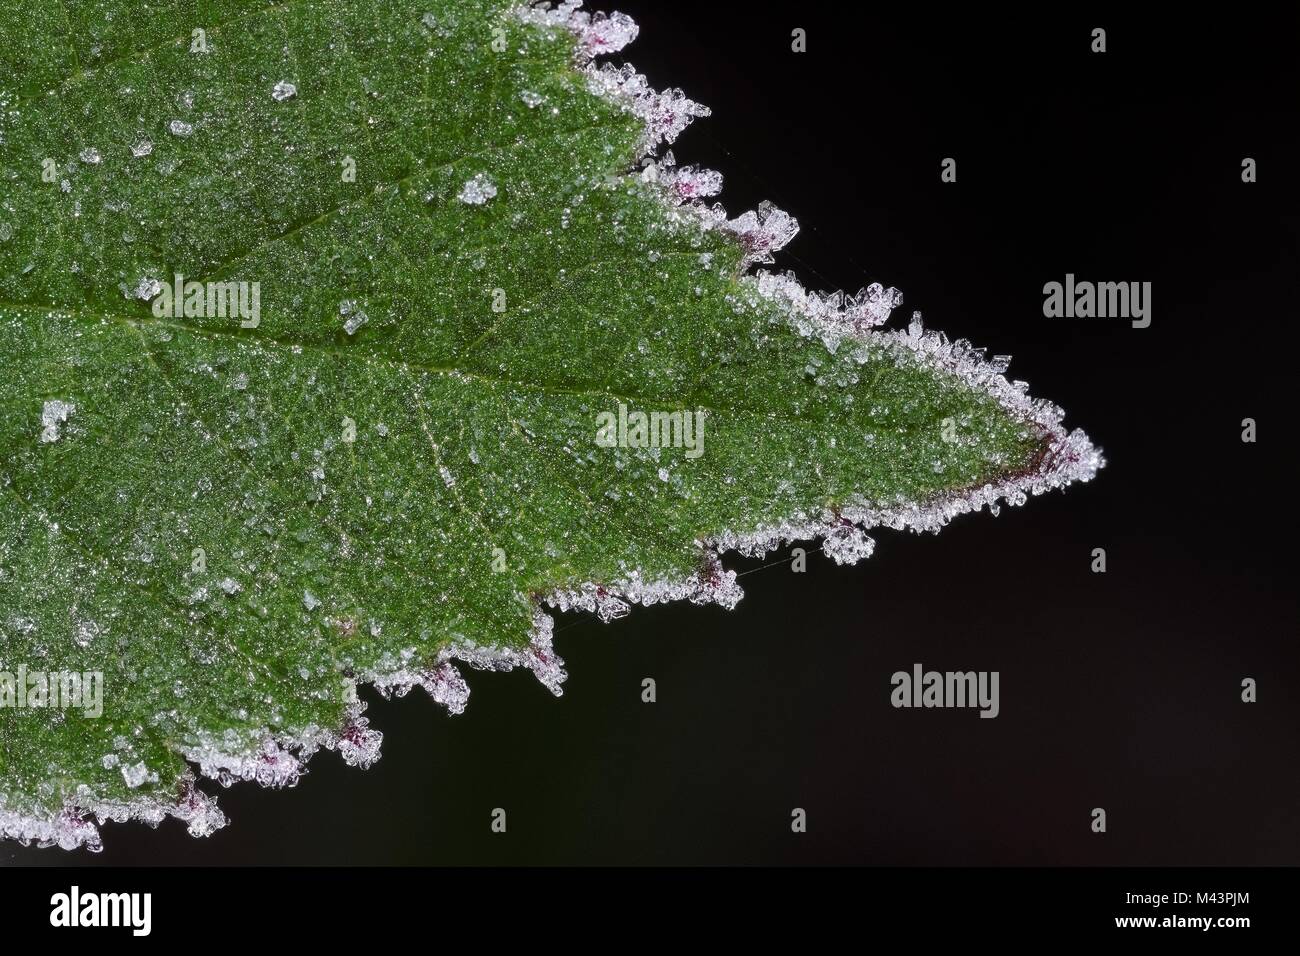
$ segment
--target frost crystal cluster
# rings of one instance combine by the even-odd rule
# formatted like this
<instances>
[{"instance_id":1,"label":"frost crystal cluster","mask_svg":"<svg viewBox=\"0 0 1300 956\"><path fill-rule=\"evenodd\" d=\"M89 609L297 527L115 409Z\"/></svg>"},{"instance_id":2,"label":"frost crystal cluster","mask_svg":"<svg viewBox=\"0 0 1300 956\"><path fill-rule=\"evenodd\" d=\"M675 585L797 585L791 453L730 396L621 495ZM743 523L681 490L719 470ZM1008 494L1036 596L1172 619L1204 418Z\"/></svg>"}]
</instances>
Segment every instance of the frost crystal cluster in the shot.
<instances>
[{"instance_id":1,"label":"frost crystal cluster","mask_svg":"<svg viewBox=\"0 0 1300 956\"><path fill-rule=\"evenodd\" d=\"M497 195L497 187L485 173L478 173L466 182L459 193L460 201L470 205L482 205L486 203Z\"/></svg>"}]
</instances>

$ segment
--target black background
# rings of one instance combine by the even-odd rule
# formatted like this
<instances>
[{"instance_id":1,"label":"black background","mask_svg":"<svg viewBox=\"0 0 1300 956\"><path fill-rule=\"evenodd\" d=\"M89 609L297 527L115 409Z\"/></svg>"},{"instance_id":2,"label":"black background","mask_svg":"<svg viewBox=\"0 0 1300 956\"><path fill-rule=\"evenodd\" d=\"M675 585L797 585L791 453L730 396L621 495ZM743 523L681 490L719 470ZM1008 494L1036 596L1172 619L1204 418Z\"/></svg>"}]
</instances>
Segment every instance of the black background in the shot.
<instances>
[{"instance_id":1,"label":"black background","mask_svg":"<svg viewBox=\"0 0 1300 956\"><path fill-rule=\"evenodd\" d=\"M619 2L643 27L626 56L659 87L678 86L715 111L679 138L677 159L722 170L732 215L770 198L805 226L779 260L812 288L855 290L875 280L904 290L898 322L919 308L931 326L1015 357L1010 373L1061 405L1104 448L1110 463L1096 481L991 516L965 516L937 538L881 531L875 557L848 569L811 554L807 574L733 558L748 593L735 612L685 605L640 610L612 625L560 615L556 644L571 674L558 701L525 674L468 674L474 692L466 715L450 718L418 692L401 701L372 700L369 717L386 734L382 761L363 773L324 753L297 789L273 793L245 784L220 794L233 825L202 842L188 838L180 824L105 826L102 855L2 846L0 860L24 863L473 863L1276 864L1300 862L1300 677L1293 549L1296 333L1297 24L1245 6L1201 18L1088 7L952 12L928 5ZM889 675L912 666L1001 671L1001 716L983 721L972 711L891 709ZM1124 319L1044 319L1041 286L1068 273L1095 281L1152 281L1152 327L1134 330ZM508 809L508 833L489 832L492 808ZM957 159L958 183L940 183L941 158ZM1107 808L1108 833L1091 833L1091 808ZM1258 680L1259 703L1241 703L1240 681ZM641 678L656 678L658 703L640 702ZM808 833L791 833L791 808L807 809ZM1091 29L1107 29L1108 52L1090 53ZM1108 573L1089 572L1094 547L1107 549ZM1258 443L1240 441L1242 418L1258 420ZM1241 183L1241 160L1256 158L1259 182ZM807 30L807 53L791 52L793 28Z\"/></svg>"}]
</instances>

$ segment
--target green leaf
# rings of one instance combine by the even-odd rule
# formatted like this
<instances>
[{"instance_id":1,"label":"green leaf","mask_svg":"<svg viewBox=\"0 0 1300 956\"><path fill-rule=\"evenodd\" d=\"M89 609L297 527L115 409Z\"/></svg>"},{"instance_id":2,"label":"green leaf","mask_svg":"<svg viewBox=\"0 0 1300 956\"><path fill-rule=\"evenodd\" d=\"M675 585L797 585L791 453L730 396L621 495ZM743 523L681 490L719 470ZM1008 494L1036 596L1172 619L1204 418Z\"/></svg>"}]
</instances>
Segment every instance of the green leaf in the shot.
<instances>
[{"instance_id":1,"label":"green leaf","mask_svg":"<svg viewBox=\"0 0 1300 956\"><path fill-rule=\"evenodd\" d=\"M1030 399L977 351L921 330L877 331L899 296L877 286L850 298L807 294L791 276L755 271L797 226L770 206L731 220L699 200L717 185L713 173L674 167L661 150L702 107L590 58L619 48L636 30L625 18L517 9L496 0L221 2L81 3L35 0L0 10L0 697L0 832L22 840L97 847L96 820L178 816L200 835L226 822L196 777L290 784L320 746L363 766L377 757L379 736L360 714L359 681L402 694L417 684L457 712L469 693L455 662L495 669L526 665L558 695L564 671L551 648L549 605L619 616L630 603L678 599L733 604L740 594L720 552L758 553L795 539L822 537L836 561L870 553L869 526L935 530L957 514L1091 477L1102 461L1083 433L1065 433L1056 407ZM36 675L87 675L79 705L34 694ZM657 446L637 447L636 413L676 414ZM176 281L200 283L198 297L168 294Z\"/></svg>"}]
</instances>

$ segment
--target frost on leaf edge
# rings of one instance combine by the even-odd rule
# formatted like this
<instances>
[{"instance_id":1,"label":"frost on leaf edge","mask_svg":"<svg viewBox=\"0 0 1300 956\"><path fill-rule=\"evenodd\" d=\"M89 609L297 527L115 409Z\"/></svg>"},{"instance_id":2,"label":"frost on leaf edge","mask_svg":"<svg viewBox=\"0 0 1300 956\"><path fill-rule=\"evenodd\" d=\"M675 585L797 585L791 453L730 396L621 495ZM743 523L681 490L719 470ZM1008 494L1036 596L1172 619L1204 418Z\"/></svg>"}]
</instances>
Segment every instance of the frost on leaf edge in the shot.
<instances>
[{"instance_id":1,"label":"frost on leaf edge","mask_svg":"<svg viewBox=\"0 0 1300 956\"><path fill-rule=\"evenodd\" d=\"M183 821L192 836L207 836L229 823L213 796L197 788L198 775L227 787L240 780L272 787L295 786L308 759L320 749L336 750L348 764L366 768L379 758L382 733L370 727L355 688L370 682L384 697L403 696L418 685L453 714L464 711L470 691L456 664L494 672L526 667L557 697L567 676L553 646L553 618L543 608L586 610L606 622L626 615L632 604L650 605L681 600L733 608L743 595L734 571L724 569L719 556L728 551L757 557L795 541L824 539L823 551L839 564L853 563L871 555L875 543L865 532L875 527L935 533L960 514L1023 504L1030 496L1091 480L1106 461L1082 430L1065 430L1063 410L1051 402L1029 397L1026 382L1007 380L1005 355L990 359L964 339L950 342L942 332L926 332L917 311L906 330L879 331L903 296L875 283L854 296L808 292L793 274L760 270L798 232L798 221L769 203L731 219L720 204L704 202L721 191L722 177L716 171L677 166L671 150L656 158L695 119L711 112L676 89L657 91L629 64L596 66L596 57L619 52L638 35L637 23L622 13L584 12L581 0L566 0L559 4L527 2L512 7L507 15L545 31L566 30L575 41L575 68L585 74L588 89L635 115L644 126L633 171L624 174L651 183L672 214L727 234L741 247L743 273L738 280L744 293L777 305L798 335L819 339L833 352L845 341L882 347L963 380L1036 429L1046 450L1030 469L989 485L942 494L928 501L881 506L865 503L798 515L746 534L726 533L699 541L699 570L681 580L647 580L634 571L622 580L560 588L537 598L528 647L521 649L455 645L442 649L431 664L416 667L400 661L354 677L344 725L331 729L312 726L297 734L268 734L257 749L235 754L213 742L181 751L194 768L180 777L174 802L151 796L125 801L100 799L83 785L49 818L0 809L0 836L26 844L102 850L98 824L136 820L156 826L169 816Z\"/></svg>"},{"instance_id":2,"label":"frost on leaf edge","mask_svg":"<svg viewBox=\"0 0 1300 956\"><path fill-rule=\"evenodd\" d=\"M670 145L692 120L710 114L709 109L686 98L680 89L657 91L629 64L595 66L594 57L619 51L636 37L639 28L626 14L585 13L581 0L565 0L557 6L538 1L515 7L515 16L538 27L566 29L576 37L577 67L586 73L588 88L639 117L645 129L635 161L640 171L627 174L658 185L660 196L673 212L729 234L741 248L744 274L738 280L746 294L776 303L798 335L820 339L832 353L846 341L881 347L961 380L1034 428L1046 450L1029 470L983 486L949 492L926 501L880 506L865 502L793 517L746 534L726 533L700 541L700 571L679 581L646 581L634 572L620 582L589 582L543 595L544 603L560 610L587 610L607 621L627 614L631 603L648 605L683 599L733 608L742 595L734 572L723 569L719 555L730 550L755 558L795 541L824 539L824 551L839 564L853 563L871 555L875 544L865 531L872 528L937 532L958 515L988 508L995 515L1003 502L1017 507L1035 495L1093 478L1106 461L1082 429L1065 430L1063 409L1049 401L1029 397L1027 383L1005 378L1009 356L989 357L962 338L951 342L943 332L925 332L919 312L914 312L907 330L878 331L902 300L900 291L873 284L852 297L840 292L823 295L806 290L792 272L754 271L754 267L775 262L773 256L798 233L798 221L768 202L731 220L722 205L703 201L721 191L721 174L691 166L678 168L671 150L655 161L660 145Z\"/></svg>"}]
</instances>

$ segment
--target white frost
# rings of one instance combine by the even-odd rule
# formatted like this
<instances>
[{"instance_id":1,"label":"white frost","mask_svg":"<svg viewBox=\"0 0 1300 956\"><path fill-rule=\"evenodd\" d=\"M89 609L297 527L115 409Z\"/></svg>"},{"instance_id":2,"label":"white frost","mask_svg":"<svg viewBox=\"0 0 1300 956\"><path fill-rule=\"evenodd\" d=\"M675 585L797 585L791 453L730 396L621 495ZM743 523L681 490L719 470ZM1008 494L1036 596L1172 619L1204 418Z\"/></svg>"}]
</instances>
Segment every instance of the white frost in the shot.
<instances>
[{"instance_id":1,"label":"white frost","mask_svg":"<svg viewBox=\"0 0 1300 956\"><path fill-rule=\"evenodd\" d=\"M486 173L479 173L472 177L463 185L458 197L461 202L471 205L483 205L496 196L498 191L496 186Z\"/></svg>"},{"instance_id":2,"label":"white frost","mask_svg":"<svg viewBox=\"0 0 1300 956\"><path fill-rule=\"evenodd\" d=\"M61 427L76 409L74 404L55 399L44 402L41 419L42 429L39 440L43 443L52 443L58 441L61 436Z\"/></svg>"},{"instance_id":3,"label":"white frost","mask_svg":"<svg viewBox=\"0 0 1300 956\"><path fill-rule=\"evenodd\" d=\"M135 789L147 783L157 783L159 778L157 773L149 770L142 761L134 764L121 766L121 773L128 787Z\"/></svg>"},{"instance_id":4,"label":"white frost","mask_svg":"<svg viewBox=\"0 0 1300 956\"><path fill-rule=\"evenodd\" d=\"M354 335L358 329L368 321L368 317L366 313L358 308L356 300L344 300L339 303L339 315L344 318L344 330L350 336Z\"/></svg>"}]
</instances>

